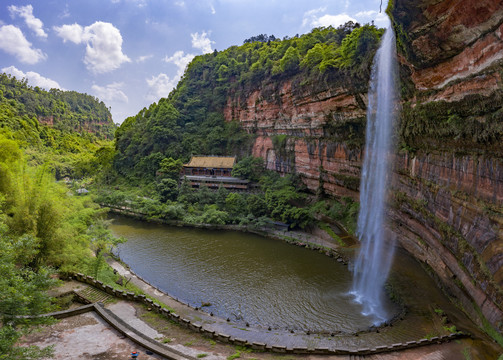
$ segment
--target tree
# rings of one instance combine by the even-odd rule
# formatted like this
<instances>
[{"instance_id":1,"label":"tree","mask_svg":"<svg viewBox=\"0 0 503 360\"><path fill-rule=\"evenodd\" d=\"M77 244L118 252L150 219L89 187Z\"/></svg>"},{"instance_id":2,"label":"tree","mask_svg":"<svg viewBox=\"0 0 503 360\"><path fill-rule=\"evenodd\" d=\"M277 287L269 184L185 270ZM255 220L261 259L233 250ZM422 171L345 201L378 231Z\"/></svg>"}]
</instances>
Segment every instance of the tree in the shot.
<instances>
[{"instance_id":1,"label":"tree","mask_svg":"<svg viewBox=\"0 0 503 360\"><path fill-rule=\"evenodd\" d=\"M251 180L257 182L263 174L265 169L264 164L264 160L259 157L248 156L239 161L234 167L232 171L232 176Z\"/></svg>"},{"instance_id":2,"label":"tree","mask_svg":"<svg viewBox=\"0 0 503 360\"><path fill-rule=\"evenodd\" d=\"M104 252L108 251L112 252L114 247L121 243L125 243L126 239L122 237L116 238L111 232L108 228L108 221L103 219L99 219L88 229L87 233L91 240L91 247L95 254L95 258L91 265L93 276L98 279L101 268L104 264Z\"/></svg>"},{"instance_id":3,"label":"tree","mask_svg":"<svg viewBox=\"0 0 503 360\"><path fill-rule=\"evenodd\" d=\"M316 44L314 47L308 50L300 65L303 68L314 69L324 60L324 56L325 50L323 45L321 44Z\"/></svg>"},{"instance_id":4,"label":"tree","mask_svg":"<svg viewBox=\"0 0 503 360\"><path fill-rule=\"evenodd\" d=\"M298 50L294 47L289 47L280 61L280 69L285 73L294 72L298 70L300 61L300 55Z\"/></svg>"},{"instance_id":5,"label":"tree","mask_svg":"<svg viewBox=\"0 0 503 360\"><path fill-rule=\"evenodd\" d=\"M265 201L262 196L255 195L251 195L247 198L248 212L252 214L256 217L261 217L267 215L267 205Z\"/></svg>"},{"instance_id":6,"label":"tree","mask_svg":"<svg viewBox=\"0 0 503 360\"><path fill-rule=\"evenodd\" d=\"M218 206L219 210L224 210L226 205L226 199L229 194L229 192L224 186L220 185L216 193L215 200L215 204Z\"/></svg>"},{"instance_id":7,"label":"tree","mask_svg":"<svg viewBox=\"0 0 503 360\"><path fill-rule=\"evenodd\" d=\"M172 201L177 199L179 193L178 188L178 182L175 180L171 178L164 178L158 183L157 187L158 193L159 193L161 202Z\"/></svg>"},{"instance_id":8,"label":"tree","mask_svg":"<svg viewBox=\"0 0 503 360\"><path fill-rule=\"evenodd\" d=\"M167 158L164 158L160 163L159 172L163 174L162 175L174 180L178 180L181 171L183 167L183 163L180 159L176 159L176 160L171 157Z\"/></svg>"},{"instance_id":9,"label":"tree","mask_svg":"<svg viewBox=\"0 0 503 360\"><path fill-rule=\"evenodd\" d=\"M243 197L243 196L237 193L231 193L227 196L226 201L226 209L228 213L234 216L236 216L241 215L239 214L245 215L247 210L246 201Z\"/></svg>"},{"instance_id":10,"label":"tree","mask_svg":"<svg viewBox=\"0 0 503 360\"><path fill-rule=\"evenodd\" d=\"M227 223L228 219L228 214L227 212L218 210L216 205L210 205L206 206L203 213L200 217L199 219L201 223L214 224L223 225Z\"/></svg>"},{"instance_id":11,"label":"tree","mask_svg":"<svg viewBox=\"0 0 503 360\"><path fill-rule=\"evenodd\" d=\"M42 350L36 347L17 347L16 343L24 333L28 332L29 327L40 324L47 323L50 319L36 317L32 318L22 317L27 315L34 316L54 310L46 290L55 283L49 276L49 271L45 268L40 268L38 272L34 272L28 265L33 259L37 252L37 240L32 236L27 235L19 237L8 236L8 228L5 222L5 216L0 210L0 324L0 359L35 359L50 356L51 348Z\"/></svg>"}]
</instances>

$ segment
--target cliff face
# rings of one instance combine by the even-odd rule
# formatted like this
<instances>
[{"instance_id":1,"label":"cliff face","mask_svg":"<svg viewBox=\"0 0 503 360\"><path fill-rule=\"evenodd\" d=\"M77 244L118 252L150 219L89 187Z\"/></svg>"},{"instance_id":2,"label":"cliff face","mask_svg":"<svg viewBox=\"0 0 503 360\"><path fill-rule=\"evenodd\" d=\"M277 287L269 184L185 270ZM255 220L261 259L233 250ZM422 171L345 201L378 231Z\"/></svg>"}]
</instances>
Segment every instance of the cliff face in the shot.
<instances>
[{"instance_id":1,"label":"cliff face","mask_svg":"<svg viewBox=\"0 0 503 360\"><path fill-rule=\"evenodd\" d=\"M392 228L399 235L402 245L431 267L452 296L458 300L473 319L477 320L481 314L502 333L503 327L503 146L502 138L503 116L503 0L466 0L422 1L396 0L391 13L401 52L400 61L402 65L403 116L400 128L403 151L396 156L393 189Z\"/></svg>"},{"instance_id":2,"label":"cliff face","mask_svg":"<svg viewBox=\"0 0 503 360\"><path fill-rule=\"evenodd\" d=\"M62 121L61 118L53 115L48 116L38 116L37 120L40 124L52 127L63 129L63 128L70 129L73 131L82 132L92 133L100 138L106 138L110 139L113 137L113 133L115 129L115 126L111 118L108 118L106 122L98 118L88 119L84 121L80 121L73 123L66 121Z\"/></svg>"},{"instance_id":3,"label":"cliff face","mask_svg":"<svg viewBox=\"0 0 503 360\"><path fill-rule=\"evenodd\" d=\"M481 314L499 331L503 330L503 39L503 0L395 0L391 12L399 49L403 107L397 136L398 148L395 158L391 197L390 230L397 234L401 245L434 270L441 283L475 321L482 325ZM244 98L229 97L225 111L226 120L238 119L247 131L257 135L253 150L254 155L264 157L269 169L285 173L297 172L312 192L324 192L332 196L350 196L357 199L364 142L366 95L329 82L312 87L300 85L300 81L289 79L277 84L271 82Z\"/></svg>"},{"instance_id":4,"label":"cliff face","mask_svg":"<svg viewBox=\"0 0 503 360\"><path fill-rule=\"evenodd\" d=\"M358 192L365 121L365 94L351 91L343 87L332 87L329 83L316 87L315 91L308 87L304 88L297 85L295 80L285 80L279 84L271 83L259 90L254 91L244 102L241 98L229 98L224 114L227 121L238 120L248 132L256 134L257 138L253 147L253 155L264 158L268 169L284 173L295 172L300 174L309 189L313 191L323 191L327 193L358 198ZM268 97L263 94L275 94Z\"/></svg>"}]
</instances>

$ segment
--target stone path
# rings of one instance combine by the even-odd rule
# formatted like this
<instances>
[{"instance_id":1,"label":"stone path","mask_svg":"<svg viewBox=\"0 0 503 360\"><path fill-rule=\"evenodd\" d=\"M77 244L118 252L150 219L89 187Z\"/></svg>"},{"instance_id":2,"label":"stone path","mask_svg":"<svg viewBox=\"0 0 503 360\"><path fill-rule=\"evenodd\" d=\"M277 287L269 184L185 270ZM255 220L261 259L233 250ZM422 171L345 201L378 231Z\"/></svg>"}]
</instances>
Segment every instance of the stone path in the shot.
<instances>
[{"instance_id":1,"label":"stone path","mask_svg":"<svg viewBox=\"0 0 503 360\"><path fill-rule=\"evenodd\" d=\"M106 293L95 288L91 287L85 287L83 288L74 290L74 292L78 297L82 299L84 303L89 303L89 304L93 303L100 302L105 304L110 302L112 299L112 297Z\"/></svg>"},{"instance_id":2,"label":"stone path","mask_svg":"<svg viewBox=\"0 0 503 360\"><path fill-rule=\"evenodd\" d=\"M40 332L36 332L25 339L25 344L42 346L55 345L55 359L95 359L106 360L130 358L130 352L135 350L140 352L139 360L168 358L173 359L177 357L162 357L149 352L150 348L144 348L125 337L123 333L117 332L106 322L94 312L90 312L64 319ZM441 344L435 344L407 350L363 356L357 354L349 355L318 355L308 354L298 355L286 354L282 355L268 352L241 353L238 358L245 359L256 359L272 360L280 358L288 359L327 360L458 360L463 358L465 352L470 349L472 360L479 360L493 358L498 358L482 353L473 352L473 341L469 339L462 339L459 341ZM133 303L115 298L106 306L106 311L111 313L121 321L133 328L144 337L160 345L163 343L155 340L160 338L159 328L154 328L139 318L138 306ZM227 347L227 355L222 355L205 339L206 348L186 346L183 339L182 343L170 343L168 347L183 355L182 359L197 359L204 355L205 360L223 360L229 358L229 351L233 347ZM72 281L66 283L60 288L53 291L53 296L64 294L76 289L80 292L87 293L88 284ZM187 317L193 312L201 313L169 298L171 304ZM294 338L303 339L313 346L317 346L320 336L295 334ZM167 296L152 288L148 292L157 297L163 298ZM220 323L224 320L211 317L212 324ZM269 336L281 339L281 335L269 332ZM221 351L224 345L216 345ZM148 284L144 284L145 289L149 289ZM123 269L125 276L129 273ZM248 329L251 333L255 329ZM194 337L201 336L194 333ZM372 338L372 333L367 335Z\"/></svg>"}]
</instances>

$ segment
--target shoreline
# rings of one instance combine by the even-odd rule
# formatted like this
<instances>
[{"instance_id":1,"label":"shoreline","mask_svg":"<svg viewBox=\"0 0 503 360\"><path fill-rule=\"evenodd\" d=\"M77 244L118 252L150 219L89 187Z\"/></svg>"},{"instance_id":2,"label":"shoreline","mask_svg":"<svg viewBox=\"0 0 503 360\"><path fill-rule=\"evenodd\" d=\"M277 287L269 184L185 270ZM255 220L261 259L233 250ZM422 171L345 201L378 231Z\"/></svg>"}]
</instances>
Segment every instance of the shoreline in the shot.
<instances>
[{"instance_id":1,"label":"shoreline","mask_svg":"<svg viewBox=\"0 0 503 360\"><path fill-rule=\"evenodd\" d=\"M289 244L324 253L324 255L333 258L338 262L346 266L351 266L352 259L347 259L350 257L340 251L345 249L340 247L334 239L334 243L329 243L324 239L315 235L306 232L298 231L263 229L252 229L237 225L192 224L190 224L179 221L151 218L144 215L129 211L125 213L121 210L114 209L113 213L117 215L135 219L136 220L171 226L204 229L211 230L247 232L272 239L285 242ZM390 301L395 304L398 310L391 318L378 325L371 325L364 329L359 329L352 333L338 333L345 336L352 336L364 333L378 331L394 324L404 318L407 312L407 308L403 303L400 294L391 294L386 290ZM129 265L123 262L120 258L115 255L111 255L115 261L148 287L171 298L179 303L207 314L202 307L194 306L170 295L169 293L158 288L132 270ZM323 330L319 331L310 331L311 333L322 334L334 334L329 330ZM353 256L354 247L351 253L348 254ZM281 329L283 330L290 331L289 329ZM262 329L267 328L258 326ZM214 313L210 313L212 317Z\"/></svg>"},{"instance_id":2,"label":"shoreline","mask_svg":"<svg viewBox=\"0 0 503 360\"><path fill-rule=\"evenodd\" d=\"M260 327L238 324L205 312L200 308L186 304L153 286L115 259L108 258L107 263L121 275L125 277L130 276L133 283L144 292L164 305L173 309L172 316L182 326L225 343L251 347L256 350L296 354L368 355L388 352L401 351L422 346L446 342L468 336L461 332L451 333L430 337L426 336L413 338L413 333L408 335L408 341L399 341L397 336L392 334L396 329L390 324L379 327L371 327L365 330L352 333L340 333L301 331L294 331L282 329L268 329ZM170 311L165 311L158 305L147 299L153 309L169 315ZM412 320L397 319L406 323ZM374 344L379 341L379 346L368 346Z\"/></svg>"},{"instance_id":3,"label":"shoreline","mask_svg":"<svg viewBox=\"0 0 503 360\"><path fill-rule=\"evenodd\" d=\"M323 238L320 234L310 233L305 231L293 230L279 230L271 228L255 228L238 225L197 224L192 224L177 220L172 220L157 218L153 218L146 215L132 211L128 209L121 209L101 204L101 206L108 208L110 213L131 218L138 220L171 226L216 230L234 231L250 233L277 240L280 240L290 244L317 251L324 251L327 256L336 258L337 260L345 265L351 264L355 246L342 247L326 232L322 229L316 228L315 231L319 233L322 232L326 234ZM344 234L343 239L350 238L354 240L354 237L338 226Z\"/></svg>"}]
</instances>

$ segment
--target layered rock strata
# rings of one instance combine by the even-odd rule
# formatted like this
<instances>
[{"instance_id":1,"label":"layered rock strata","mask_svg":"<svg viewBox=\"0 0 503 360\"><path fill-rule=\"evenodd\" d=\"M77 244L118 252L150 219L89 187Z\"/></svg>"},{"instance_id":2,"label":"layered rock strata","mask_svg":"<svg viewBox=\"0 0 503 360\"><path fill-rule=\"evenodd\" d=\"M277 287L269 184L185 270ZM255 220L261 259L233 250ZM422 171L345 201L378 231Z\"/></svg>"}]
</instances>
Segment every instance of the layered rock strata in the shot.
<instances>
[{"instance_id":1,"label":"layered rock strata","mask_svg":"<svg viewBox=\"0 0 503 360\"><path fill-rule=\"evenodd\" d=\"M396 0L390 11L397 34L401 72L403 110L399 125L391 195L390 228L404 247L433 270L443 286L480 326L487 320L498 331L503 332L503 49L503 0ZM327 83L312 87L299 85L300 80L290 79L277 84L271 82L243 97L230 97L224 112L227 120L238 120L247 131L256 135L252 153L265 159L268 168L283 173L297 172L312 192L323 192L334 197L351 196L357 200L364 140L366 95L352 90L350 86Z\"/></svg>"}]
</instances>

